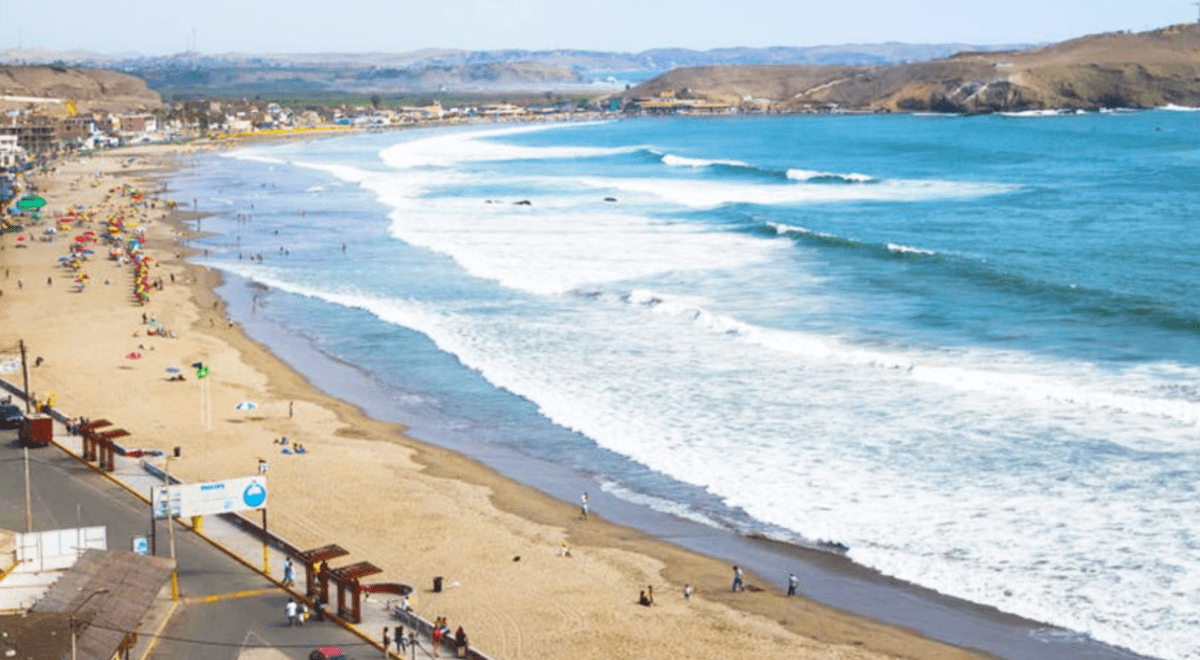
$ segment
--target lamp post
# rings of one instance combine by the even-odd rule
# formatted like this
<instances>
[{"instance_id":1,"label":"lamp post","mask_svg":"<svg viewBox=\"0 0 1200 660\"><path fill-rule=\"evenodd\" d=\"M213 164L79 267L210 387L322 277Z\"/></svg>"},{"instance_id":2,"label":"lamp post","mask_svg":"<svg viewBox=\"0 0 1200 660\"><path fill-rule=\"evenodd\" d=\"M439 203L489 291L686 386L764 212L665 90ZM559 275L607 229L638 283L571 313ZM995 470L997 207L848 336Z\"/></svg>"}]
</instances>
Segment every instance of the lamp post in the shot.
<instances>
[{"instance_id":1,"label":"lamp post","mask_svg":"<svg viewBox=\"0 0 1200 660\"><path fill-rule=\"evenodd\" d=\"M71 660L76 660L76 642L77 636L75 626L75 613L79 611L93 596L110 592L108 588L103 588L92 592L77 606L71 610L70 615L71 639Z\"/></svg>"}]
</instances>

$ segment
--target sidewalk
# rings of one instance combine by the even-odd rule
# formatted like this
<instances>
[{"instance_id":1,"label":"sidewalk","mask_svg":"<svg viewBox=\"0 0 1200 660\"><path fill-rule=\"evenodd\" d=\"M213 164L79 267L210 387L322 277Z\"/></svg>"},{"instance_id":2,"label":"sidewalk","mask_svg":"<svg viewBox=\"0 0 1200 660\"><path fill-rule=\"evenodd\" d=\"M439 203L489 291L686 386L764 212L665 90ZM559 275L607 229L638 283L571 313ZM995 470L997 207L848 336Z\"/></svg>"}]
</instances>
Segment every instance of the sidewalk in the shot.
<instances>
[{"instance_id":1,"label":"sidewalk","mask_svg":"<svg viewBox=\"0 0 1200 660\"><path fill-rule=\"evenodd\" d=\"M204 515L199 531L193 529L190 520L177 519L176 533L190 533L208 542L297 599L308 604L310 612L315 612L314 602L306 596L304 566L296 555L301 549L272 533L268 533L269 543L264 547L261 523L237 514ZM356 625L337 615L336 589L331 581L325 617L375 646L377 657L385 657L380 637L385 626L393 636L396 624L403 625L406 639L414 633L418 649L408 647L405 658L432 657L429 642L433 624L412 613L399 613L394 606L400 598L384 593L362 594L360 620ZM82 458L83 438L67 432L65 422L69 417L55 409L49 413L54 419L54 445L74 458L113 480L149 505L152 487L165 485L167 475L155 463L164 462L165 458L130 457L118 453L114 457L114 470L109 472ZM167 625L177 605L168 598L154 603L141 628L145 633L128 656L144 660L153 649L156 634ZM284 563L290 555L295 565L296 583L289 588L282 585ZM15 401L21 398L21 390L0 377L0 390L12 391ZM455 657L451 635L442 649L444 657ZM472 647L468 657L477 660L492 660ZM398 658L394 640L386 657ZM172 475L171 483L182 483ZM166 543L166 538L159 538L156 543Z\"/></svg>"}]
</instances>

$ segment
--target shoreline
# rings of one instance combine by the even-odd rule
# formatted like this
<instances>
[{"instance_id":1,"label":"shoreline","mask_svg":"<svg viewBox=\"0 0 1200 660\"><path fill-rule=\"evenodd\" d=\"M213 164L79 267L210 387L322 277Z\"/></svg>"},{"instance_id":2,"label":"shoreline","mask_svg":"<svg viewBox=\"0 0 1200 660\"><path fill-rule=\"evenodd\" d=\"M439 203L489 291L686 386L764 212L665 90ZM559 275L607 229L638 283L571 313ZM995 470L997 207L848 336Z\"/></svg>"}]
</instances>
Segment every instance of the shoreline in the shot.
<instances>
[{"instance_id":1,"label":"shoreline","mask_svg":"<svg viewBox=\"0 0 1200 660\"><path fill-rule=\"evenodd\" d=\"M439 432L430 423L407 419L408 436L480 462L503 477L559 500L568 508L580 484L591 486L593 510L637 535L721 562L723 568L734 562L747 568L748 583L783 595L782 580L762 580L763 575L786 576L788 570L800 567L802 595L852 617L865 617L877 623L986 656L1027 660L1152 660L1135 653L1092 640L1072 632L950 596L888 576L853 561L840 552L802 546L730 530L719 530L610 495L584 474L508 448L479 444ZM249 305L249 296L242 300L230 289L251 286L239 276L228 276L219 293L234 294L232 309L247 333L278 358L307 377L312 386L334 398L362 399L372 386L373 374L321 351L305 339L291 334L273 322L255 321L240 312ZM388 420L386 402L367 399L360 410L372 419ZM495 505L518 515L528 515L518 501L492 500ZM686 582L686 576L678 575L673 581ZM668 564L666 576L672 578L672 568Z\"/></svg>"},{"instance_id":2,"label":"shoreline","mask_svg":"<svg viewBox=\"0 0 1200 660\"><path fill-rule=\"evenodd\" d=\"M188 456L204 458L176 463L178 474L187 479L227 475L230 460L249 469L251 454L273 451L263 440L278 433L310 433L309 419L331 437L314 442L319 453L341 453L339 467L369 484L416 484L395 497L411 504L423 497L434 501L417 517L406 507L396 507L398 521L383 520L413 537L402 552L392 549L397 539L368 518L353 522L347 514L371 488L352 493L324 493L332 502L309 502L314 466L296 467L278 457L272 459L279 496L293 512L272 525L300 543L338 542L385 568L384 576L412 584L419 592L418 611L426 604L428 576L457 570L474 593L456 593L435 603L455 621L463 621L480 647L498 658L537 656L533 639L575 631L557 647L578 658L621 656L672 657L683 651L698 657L787 652L790 657L825 657L834 645L845 657L974 658L977 654L805 599L786 600L775 583L749 573L750 585L769 585L762 593L728 594L729 563L637 529L648 517L635 512L630 523L607 519L625 506L596 489L602 520L580 521L570 500L579 482L573 480L566 498L530 482L530 457L503 457L517 465L515 478L486 460L415 437L424 429L384 420L356 397L341 397L281 354L280 344L260 342L244 332L250 319L237 317L238 300L224 301L218 290L237 286L219 271L186 260L195 251L179 239L188 222L182 212L163 224L173 235L152 234L146 248L159 259L156 276L182 275L187 285L169 289L164 298L179 305L173 309L151 302L167 322L200 340L184 352L225 368L227 359L241 362L231 370L251 384L236 391L268 402L254 417L215 419L213 424L237 429L213 440L167 415L139 415L140 397L120 396L95 386L94 372L76 367L86 359L62 350L43 367L32 389L39 393L47 380L57 388L62 407L89 416L108 415L145 440L176 430ZM660 605L649 612L624 605L647 580L661 585ZM570 537L586 576L550 555L561 535ZM90 314L125 315L111 327L126 327L139 311L123 307L119 293ZM3 344L20 329L6 292L0 316ZM539 571L537 580L509 575L512 554L523 554ZM116 171L116 175L166 182L173 172L168 162L161 169ZM63 329L64 340L105 347L105 338L78 327ZM503 547L461 549L442 537L464 538L473 526L490 526L473 544ZM697 596L685 605L676 592L685 580L698 585ZM305 425L298 427L278 405L294 400ZM46 271L53 271L51 252L35 244L22 257L41 251ZM191 404L168 384L162 394L181 406ZM489 600L510 613L515 609L523 620L505 621ZM844 588L848 576L832 570L833 589ZM769 544L742 537L728 549ZM485 596L483 582L501 574L498 587ZM470 522L454 525L460 506L469 509ZM0 252L4 267L14 263L14 251ZM326 533L332 520L339 521L337 540ZM1105 658L1126 657L1105 646ZM891 605L901 611L912 604L903 600ZM117 369L129 372L140 368L118 363ZM42 302L41 308L74 307ZM37 270L30 258L19 267ZM113 164L131 150L118 150ZM27 278L31 290L41 276ZM577 619L565 629L561 619ZM232 307L236 327L228 326ZM739 633L731 645L729 631Z\"/></svg>"}]
</instances>

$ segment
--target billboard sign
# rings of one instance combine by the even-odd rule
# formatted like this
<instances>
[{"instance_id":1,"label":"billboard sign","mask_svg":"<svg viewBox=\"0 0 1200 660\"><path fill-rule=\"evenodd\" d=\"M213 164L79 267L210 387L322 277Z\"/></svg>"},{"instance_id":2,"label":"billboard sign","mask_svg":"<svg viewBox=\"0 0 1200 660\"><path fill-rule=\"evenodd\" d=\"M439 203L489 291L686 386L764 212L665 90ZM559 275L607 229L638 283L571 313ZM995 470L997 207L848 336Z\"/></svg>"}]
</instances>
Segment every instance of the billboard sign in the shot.
<instances>
[{"instance_id":1,"label":"billboard sign","mask_svg":"<svg viewBox=\"0 0 1200 660\"><path fill-rule=\"evenodd\" d=\"M266 475L211 482L154 487L152 505L155 519L167 518L170 510L170 517L187 517L265 508L267 501Z\"/></svg>"}]
</instances>

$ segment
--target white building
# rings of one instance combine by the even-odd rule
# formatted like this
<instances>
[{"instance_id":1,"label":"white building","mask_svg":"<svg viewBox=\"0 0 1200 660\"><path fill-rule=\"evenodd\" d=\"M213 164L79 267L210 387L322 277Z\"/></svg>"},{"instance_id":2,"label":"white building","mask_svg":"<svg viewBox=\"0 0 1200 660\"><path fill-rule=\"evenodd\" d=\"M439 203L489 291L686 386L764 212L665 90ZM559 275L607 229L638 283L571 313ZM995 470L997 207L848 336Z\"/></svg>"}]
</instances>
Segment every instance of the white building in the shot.
<instances>
[{"instance_id":1,"label":"white building","mask_svg":"<svg viewBox=\"0 0 1200 660\"><path fill-rule=\"evenodd\" d=\"M18 137L14 135L0 135L0 168L12 168L25 159L25 152L18 144Z\"/></svg>"}]
</instances>

